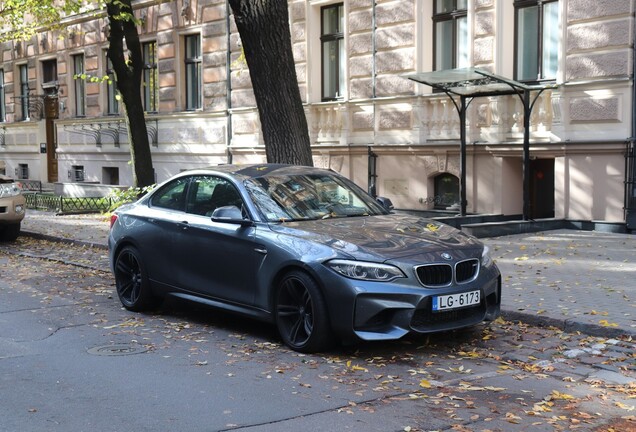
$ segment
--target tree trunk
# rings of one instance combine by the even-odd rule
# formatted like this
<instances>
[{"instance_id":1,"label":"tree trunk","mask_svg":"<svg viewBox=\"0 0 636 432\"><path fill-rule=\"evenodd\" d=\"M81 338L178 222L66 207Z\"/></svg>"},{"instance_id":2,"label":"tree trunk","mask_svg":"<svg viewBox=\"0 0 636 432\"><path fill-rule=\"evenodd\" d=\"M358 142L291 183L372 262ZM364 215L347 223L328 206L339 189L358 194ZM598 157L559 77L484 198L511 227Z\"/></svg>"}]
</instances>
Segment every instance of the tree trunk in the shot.
<instances>
[{"instance_id":1,"label":"tree trunk","mask_svg":"<svg viewBox=\"0 0 636 432\"><path fill-rule=\"evenodd\" d=\"M133 170L133 178L134 186L139 187L149 186L155 183L154 173L144 111L141 96L141 80L143 68L143 58L138 34L133 15L131 0L106 1L107 13L109 18L110 28L108 56L111 60L116 77L116 84L123 102L130 145L130 151ZM128 53L128 60L125 55L125 48Z\"/></svg>"},{"instance_id":2,"label":"tree trunk","mask_svg":"<svg viewBox=\"0 0 636 432\"><path fill-rule=\"evenodd\" d=\"M313 166L307 123L298 85L291 43L287 0L229 0L241 39L245 56L249 70L258 110L266 149L267 161L271 163L286 163Z\"/></svg>"}]
</instances>

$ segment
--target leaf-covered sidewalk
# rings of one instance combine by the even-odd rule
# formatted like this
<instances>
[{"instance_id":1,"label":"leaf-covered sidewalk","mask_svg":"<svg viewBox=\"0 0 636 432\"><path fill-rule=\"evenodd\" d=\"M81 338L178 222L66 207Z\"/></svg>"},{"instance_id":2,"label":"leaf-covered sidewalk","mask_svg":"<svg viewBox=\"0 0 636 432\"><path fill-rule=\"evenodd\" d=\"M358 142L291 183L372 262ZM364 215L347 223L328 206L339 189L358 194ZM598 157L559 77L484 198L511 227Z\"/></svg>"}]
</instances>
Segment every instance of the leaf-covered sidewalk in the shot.
<instances>
[{"instance_id":1,"label":"leaf-covered sidewalk","mask_svg":"<svg viewBox=\"0 0 636 432\"><path fill-rule=\"evenodd\" d=\"M577 331L602 336L608 336L625 334L636 336L636 235L567 230L545 232L483 239L490 247L503 275L503 308L508 318L520 318L527 322L552 325L571 331Z\"/></svg>"}]
</instances>

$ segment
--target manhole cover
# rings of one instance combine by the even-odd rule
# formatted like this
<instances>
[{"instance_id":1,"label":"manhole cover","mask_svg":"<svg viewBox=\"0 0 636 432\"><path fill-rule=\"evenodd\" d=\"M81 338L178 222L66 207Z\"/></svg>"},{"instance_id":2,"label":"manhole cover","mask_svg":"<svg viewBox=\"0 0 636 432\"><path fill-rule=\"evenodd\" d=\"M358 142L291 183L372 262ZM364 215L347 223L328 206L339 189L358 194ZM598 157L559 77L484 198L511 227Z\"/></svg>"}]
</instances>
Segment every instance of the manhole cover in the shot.
<instances>
[{"instance_id":1,"label":"manhole cover","mask_svg":"<svg viewBox=\"0 0 636 432\"><path fill-rule=\"evenodd\" d=\"M116 344L118 345L110 345L95 347L87 350L89 354L103 356L118 356L131 355L143 353L147 351L145 347L137 345Z\"/></svg>"}]
</instances>

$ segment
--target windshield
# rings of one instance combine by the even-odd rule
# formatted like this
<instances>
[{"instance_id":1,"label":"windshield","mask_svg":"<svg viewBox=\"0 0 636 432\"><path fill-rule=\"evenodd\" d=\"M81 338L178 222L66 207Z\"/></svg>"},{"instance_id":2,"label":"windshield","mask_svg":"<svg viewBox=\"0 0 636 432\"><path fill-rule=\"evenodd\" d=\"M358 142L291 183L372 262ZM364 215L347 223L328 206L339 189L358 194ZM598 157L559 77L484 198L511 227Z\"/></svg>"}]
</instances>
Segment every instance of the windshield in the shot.
<instances>
[{"instance_id":1,"label":"windshield","mask_svg":"<svg viewBox=\"0 0 636 432\"><path fill-rule=\"evenodd\" d=\"M323 219L334 217L348 217L386 214L385 210L360 188L340 176L322 173L318 174L278 176L267 176L246 180L245 185L253 200L266 220L273 221L308 220Z\"/></svg>"}]
</instances>

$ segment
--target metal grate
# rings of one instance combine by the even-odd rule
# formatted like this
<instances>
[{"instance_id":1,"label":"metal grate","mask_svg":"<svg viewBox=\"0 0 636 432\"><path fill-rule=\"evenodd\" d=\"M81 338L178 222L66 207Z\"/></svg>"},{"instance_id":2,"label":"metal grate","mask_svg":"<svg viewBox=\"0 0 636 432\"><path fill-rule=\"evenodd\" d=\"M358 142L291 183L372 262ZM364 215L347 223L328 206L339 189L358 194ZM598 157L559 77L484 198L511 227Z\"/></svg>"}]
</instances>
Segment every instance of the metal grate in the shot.
<instances>
[{"instance_id":1,"label":"metal grate","mask_svg":"<svg viewBox=\"0 0 636 432\"><path fill-rule=\"evenodd\" d=\"M452 282L453 274L452 267L447 264L434 264L430 265L424 265L416 268L416 274L421 284L427 286L443 286L448 285Z\"/></svg>"},{"instance_id":2,"label":"metal grate","mask_svg":"<svg viewBox=\"0 0 636 432\"><path fill-rule=\"evenodd\" d=\"M477 277L478 272L479 268L479 261L476 259L471 259L469 260L463 261L456 264L455 273L456 271L455 278L457 283L463 283L468 282L472 280Z\"/></svg>"}]
</instances>

